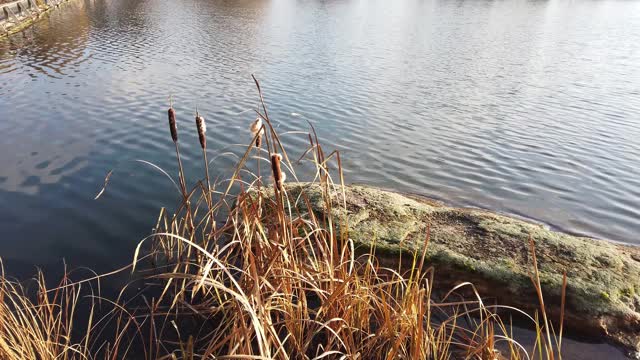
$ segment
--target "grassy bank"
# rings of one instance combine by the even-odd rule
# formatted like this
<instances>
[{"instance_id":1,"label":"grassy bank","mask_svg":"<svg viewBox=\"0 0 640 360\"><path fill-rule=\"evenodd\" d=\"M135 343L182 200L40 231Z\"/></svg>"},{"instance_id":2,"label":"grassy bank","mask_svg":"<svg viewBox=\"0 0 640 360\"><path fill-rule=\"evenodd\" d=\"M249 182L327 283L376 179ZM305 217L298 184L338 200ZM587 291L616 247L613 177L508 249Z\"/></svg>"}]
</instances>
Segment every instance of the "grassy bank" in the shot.
<instances>
[{"instance_id":1,"label":"grassy bank","mask_svg":"<svg viewBox=\"0 0 640 360\"><path fill-rule=\"evenodd\" d=\"M326 207L336 206L331 194L345 188L339 151L325 152L312 128L308 134L309 148L298 160L290 157L273 126L256 80L261 106L256 112L257 117L247 131L254 134L230 179L217 180L215 168L209 168L205 119L197 113L192 128L198 133L203 165L198 183L188 185L182 166L176 113L171 107L168 112L170 138L174 143L179 175L174 179L167 173L183 200L174 211L161 210L153 233L137 245L131 266L120 271L132 271L136 286L126 286L116 298L102 298L97 285L104 275L76 283L66 276L58 286L48 290L41 275L36 280L37 287L30 290L4 276L0 279L0 358L43 359L107 359L130 358L161 359L463 359L559 359L563 327L554 328L546 316L532 243L531 285L539 296L530 300L541 305L537 314L521 315L529 320L538 337L534 348L524 348L513 338L510 323L500 315L519 310L485 304L471 284L460 278L460 285L446 291L434 291L438 272L424 261L430 235L424 238L425 246L401 259L399 268L385 268L376 255L376 245L358 251L349 236L348 220L317 214L303 193L293 196L284 183L298 180L295 170L299 162L311 162L316 170L313 182L319 184ZM109 173L99 197L103 194L113 173ZM142 291L130 291L143 283ZM79 315L79 306L89 308Z\"/></svg>"}]
</instances>

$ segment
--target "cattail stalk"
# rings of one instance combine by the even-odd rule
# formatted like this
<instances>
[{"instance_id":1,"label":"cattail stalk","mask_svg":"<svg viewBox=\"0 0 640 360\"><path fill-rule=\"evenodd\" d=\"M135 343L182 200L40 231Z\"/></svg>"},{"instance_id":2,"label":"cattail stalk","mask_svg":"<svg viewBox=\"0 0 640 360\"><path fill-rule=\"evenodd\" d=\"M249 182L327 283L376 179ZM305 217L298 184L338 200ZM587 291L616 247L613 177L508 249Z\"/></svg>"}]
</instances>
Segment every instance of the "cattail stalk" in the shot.
<instances>
[{"instance_id":1,"label":"cattail stalk","mask_svg":"<svg viewBox=\"0 0 640 360\"><path fill-rule=\"evenodd\" d=\"M170 107L168 111L168 114L171 136L175 146L176 155L178 163L179 169L179 178L181 190L185 207L186 207L185 224L186 228L188 224L188 231L192 232L195 227L191 215L191 209L189 201L189 197L187 191L185 177L180 154L178 142L177 126L176 119L176 114L170 102ZM188 251L191 252L190 248Z\"/></svg>"},{"instance_id":2,"label":"cattail stalk","mask_svg":"<svg viewBox=\"0 0 640 360\"><path fill-rule=\"evenodd\" d=\"M168 114L170 130L171 136L174 143L178 141L176 118L175 111L172 106L168 109Z\"/></svg>"},{"instance_id":3,"label":"cattail stalk","mask_svg":"<svg viewBox=\"0 0 640 360\"><path fill-rule=\"evenodd\" d=\"M196 122L197 130L202 150L206 149L206 124L204 118L201 116L196 112L196 119L195 117Z\"/></svg>"},{"instance_id":4,"label":"cattail stalk","mask_svg":"<svg viewBox=\"0 0 640 360\"><path fill-rule=\"evenodd\" d=\"M250 125L250 132L255 138L256 155L257 159L256 158L257 173L258 179L260 179L260 156L260 152L262 141L262 137L264 133L264 128L262 125L262 121L260 117L257 117L255 121ZM258 185L260 188L261 180L259 180Z\"/></svg>"},{"instance_id":5,"label":"cattail stalk","mask_svg":"<svg viewBox=\"0 0 640 360\"><path fill-rule=\"evenodd\" d=\"M281 162L282 156L276 153L271 156L271 162L274 181L274 185L279 191L283 191L283 184L285 179L285 175L281 169Z\"/></svg>"},{"instance_id":6,"label":"cattail stalk","mask_svg":"<svg viewBox=\"0 0 640 360\"><path fill-rule=\"evenodd\" d=\"M181 158L179 150L176 117L176 113L174 109L171 104L168 110L168 117L170 129L172 140L174 142L177 159L179 167L179 180L182 193L185 201L187 201L187 196L186 185L184 177L184 173L182 165Z\"/></svg>"},{"instance_id":7,"label":"cattail stalk","mask_svg":"<svg viewBox=\"0 0 640 360\"><path fill-rule=\"evenodd\" d=\"M259 117L251 124L250 129L251 132L254 137L256 136L255 147L260 148L262 141L262 137L264 133L264 129L262 123L262 119Z\"/></svg>"},{"instance_id":8,"label":"cattail stalk","mask_svg":"<svg viewBox=\"0 0 640 360\"><path fill-rule=\"evenodd\" d=\"M207 195L206 198L208 201L210 209L212 207L211 190L209 172L209 164L208 164L206 148L207 147L206 140L206 123L204 118L196 111L196 115L195 119L199 140L202 149L204 162Z\"/></svg>"}]
</instances>

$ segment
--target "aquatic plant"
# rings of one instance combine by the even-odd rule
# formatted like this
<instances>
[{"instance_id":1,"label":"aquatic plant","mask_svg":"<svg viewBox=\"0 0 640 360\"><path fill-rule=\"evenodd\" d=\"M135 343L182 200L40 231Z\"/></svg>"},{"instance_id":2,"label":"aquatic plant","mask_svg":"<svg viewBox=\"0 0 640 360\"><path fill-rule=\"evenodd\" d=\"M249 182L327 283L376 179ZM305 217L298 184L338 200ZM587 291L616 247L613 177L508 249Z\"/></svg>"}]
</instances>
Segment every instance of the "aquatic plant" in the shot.
<instances>
[{"instance_id":1,"label":"aquatic plant","mask_svg":"<svg viewBox=\"0 0 640 360\"><path fill-rule=\"evenodd\" d=\"M174 213L161 208L154 232L137 245L130 268L135 277L145 282L145 292L129 297L126 286L101 322L114 324L103 342L89 330L79 342L72 342L72 322L81 283L63 282L54 292L62 291L63 297L37 296L35 301L3 276L0 285L0 329L12 327L14 333L0 331L0 351L26 359L63 358L121 358L172 359L214 358L219 359L448 359L453 358L476 359L559 359L563 325L557 333L545 312L533 241L531 247L533 266L532 281L538 295L541 314L532 316L513 308L485 304L472 284L463 280L454 289L438 289L435 279L438 272L426 262L430 238L429 230L422 246L397 257L397 267L384 266L384 259L376 253L376 244L360 249L349 236L348 220L314 212L312 202L322 202L326 208L346 207L344 175L339 150L326 154L312 126L308 135L309 146L298 161L312 163L314 171L311 181L321 187L320 197L312 198L303 191L291 191L299 177L269 117L258 81L254 77L262 108L254 110L258 117L248 128L252 138L229 179L210 182L205 119L196 112L196 128L203 153L205 179L188 188L179 150L176 113L171 104L168 111L170 134L176 150L181 201ZM502 319L501 313L517 313L530 320L537 335L535 348L527 350L513 338L510 324ZM269 187L260 174L260 162L268 162L274 182ZM87 329L95 329L92 304ZM290 173L293 183L285 185L286 173ZM248 163L253 157L257 163L253 171ZM39 293L50 293L44 288Z\"/></svg>"},{"instance_id":2,"label":"aquatic plant","mask_svg":"<svg viewBox=\"0 0 640 360\"><path fill-rule=\"evenodd\" d=\"M88 356L87 344L82 340L72 343L71 334L74 329L72 318L73 312L79 300L80 293L76 287L62 288L50 293L46 287L43 273L39 272L35 281L38 289L31 295L18 281L12 281L5 276L3 267L0 279L0 359L61 359L76 358L76 355ZM64 278L60 286L66 285L68 279Z\"/></svg>"},{"instance_id":3,"label":"aquatic plant","mask_svg":"<svg viewBox=\"0 0 640 360\"><path fill-rule=\"evenodd\" d=\"M255 145L257 148L261 148L262 137L264 134L264 128L262 124L262 121L260 117L259 117L251 124L250 129L251 134L256 138Z\"/></svg>"},{"instance_id":4,"label":"aquatic plant","mask_svg":"<svg viewBox=\"0 0 640 360\"><path fill-rule=\"evenodd\" d=\"M206 227L206 221L197 221L195 228L188 228L186 219L199 219L196 206L193 214L183 205L173 216L163 211L154 234L141 242L136 250L135 258L146 252L155 254L155 264L163 264L171 270L154 274L151 278L159 281L162 295L154 301L154 313L182 314L171 318L182 332L180 321L196 319L198 333L180 341L180 349L190 348L195 356L225 358L301 359L342 358L457 358L496 359L500 356L513 359L528 358L536 354L548 360L557 357L562 331L556 334L544 311L544 302L538 277L532 277L541 305L542 320L507 307L485 305L472 284L464 282L449 291L438 290L434 281L436 269L429 267L425 260L429 239L427 235L424 246L410 254L411 263L392 268L382 266L374 245L367 249L358 249L348 235L348 224L327 214L315 214L310 204L319 200L329 208L341 203L344 192L344 179L339 151L334 151L326 155L313 129L309 134L309 146L300 160L311 162L315 167L314 180L323 190L320 198L311 199L303 192L293 192L285 183L285 168L297 182L295 169L268 115L259 84L256 80L262 108L249 130L253 138L228 181L211 184L211 188L200 187L200 198L193 196L195 203L206 203L214 192L218 199L209 206L206 215L218 219L219 227ZM499 311L517 312L533 321L537 336L536 348L527 350L511 336L510 326L501 319ZM247 167L254 144L257 149L256 160L269 162L273 184L272 189L265 185L262 177ZM259 148L264 135L266 149ZM154 333L162 333L166 330L160 326Z\"/></svg>"}]
</instances>

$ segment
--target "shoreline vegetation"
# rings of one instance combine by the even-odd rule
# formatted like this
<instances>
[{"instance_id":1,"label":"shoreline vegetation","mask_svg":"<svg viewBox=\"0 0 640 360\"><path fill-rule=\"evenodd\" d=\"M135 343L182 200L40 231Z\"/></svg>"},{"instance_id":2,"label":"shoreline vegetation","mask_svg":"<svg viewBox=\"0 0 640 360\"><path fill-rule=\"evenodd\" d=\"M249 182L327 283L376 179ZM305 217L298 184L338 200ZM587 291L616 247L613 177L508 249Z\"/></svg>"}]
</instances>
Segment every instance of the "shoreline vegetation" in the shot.
<instances>
[{"instance_id":1,"label":"shoreline vegetation","mask_svg":"<svg viewBox=\"0 0 640 360\"><path fill-rule=\"evenodd\" d=\"M631 307L635 294L593 293L617 284L618 276L591 281L580 261L584 243L602 250L602 269L627 261L611 250L614 245L582 239L577 243L565 242L563 236L531 224L484 212L454 209L371 188L345 185L339 151L325 153L312 126L308 135L309 147L299 159L292 159L271 123L258 81L254 78L261 104L248 131L254 136L229 179L218 180L207 156L207 130L205 118L197 112L191 126L197 132L204 165L196 185L188 184L183 170L176 113L171 104L168 111L169 129L179 170L177 179L148 162L172 181L182 201L174 211L161 209L153 232L138 244L131 264L123 269L78 281L66 275L55 287L47 287L42 272L36 276L34 289L1 275L0 281L0 359L408 359L562 359L562 338L567 326L580 326L576 318L595 298L597 309ZM99 284L107 276L131 271L131 280L114 299L102 296ZM524 320L536 335L533 348L526 348L514 338L511 320L516 316ZM299 162L312 163L316 173L313 181L301 184L294 169ZM114 171L110 171L97 198L103 194ZM517 295L519 309L508 304ZM484 261L472 256L484 252ZM482 295L498 299L497 305ZM631 341L617 343L632 348ZM628 262L634 272L640 267Z\"/></svg>"}]
</instances>

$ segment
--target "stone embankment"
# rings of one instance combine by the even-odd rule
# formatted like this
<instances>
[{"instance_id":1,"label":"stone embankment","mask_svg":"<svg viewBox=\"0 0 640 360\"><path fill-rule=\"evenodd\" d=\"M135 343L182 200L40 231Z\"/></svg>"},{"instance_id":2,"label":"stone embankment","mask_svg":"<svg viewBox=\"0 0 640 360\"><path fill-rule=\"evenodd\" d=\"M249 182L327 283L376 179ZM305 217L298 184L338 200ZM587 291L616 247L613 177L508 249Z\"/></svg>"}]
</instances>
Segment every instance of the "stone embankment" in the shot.
<instances>
[{"instance_id":1,"label":"stone embankment","mask_svg":"<svg viewBox=\"0 0 640 360\"><path fill-rule=\"evenodd\" d=\"M70 0L21 0L8 2L0 0L0 37L9 35L21 31L29 26L53 9L57 8L61 4Z\"/></svg>"}]
</instances>

